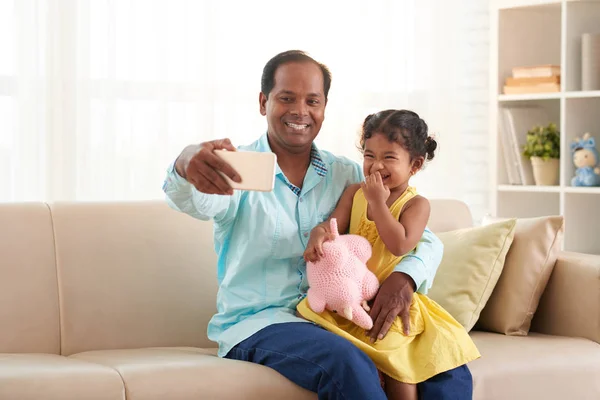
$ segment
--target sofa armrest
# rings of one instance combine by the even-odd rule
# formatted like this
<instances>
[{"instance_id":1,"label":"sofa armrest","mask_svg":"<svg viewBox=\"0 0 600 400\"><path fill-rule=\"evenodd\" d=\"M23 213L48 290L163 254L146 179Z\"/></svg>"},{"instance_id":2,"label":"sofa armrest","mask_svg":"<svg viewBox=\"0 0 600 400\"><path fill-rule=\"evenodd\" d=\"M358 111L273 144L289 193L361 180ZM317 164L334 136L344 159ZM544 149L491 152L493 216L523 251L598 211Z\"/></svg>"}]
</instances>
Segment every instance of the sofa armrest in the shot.
<instances>
[{"instance_id":1,"label":"sofa armrest","mask_svg":"<svg viewBox=\"0 0 600 400\"><path fill-rule=\"evenodd\" d=\"M532 323L532 331L546 334L573 337L582 337L600 343L600 256L568 252L561 252L556 263L554 270L539 305Z\"/></svg>"}]
</instances>

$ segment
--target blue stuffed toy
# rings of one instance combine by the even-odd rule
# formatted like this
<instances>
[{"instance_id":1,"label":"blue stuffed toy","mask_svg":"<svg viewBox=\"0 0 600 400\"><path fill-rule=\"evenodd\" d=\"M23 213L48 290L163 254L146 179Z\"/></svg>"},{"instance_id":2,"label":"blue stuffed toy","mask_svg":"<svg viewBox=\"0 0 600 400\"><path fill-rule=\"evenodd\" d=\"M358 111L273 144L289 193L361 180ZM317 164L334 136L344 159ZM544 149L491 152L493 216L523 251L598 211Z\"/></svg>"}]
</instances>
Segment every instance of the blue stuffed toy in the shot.
<instances>
[{"instance_id":1,"label":"blue stuffed toy","mask_svg":"<svg viewBox=\"0 0 600 400\"><path fill-rule=\"evenodd\" d=\"M582 139L576 138L571 145L571 150L573 154L573 162L577 168L575 177L572 178L571 182L572 186L600 186L600 159L599 154L595 147L595 140L589 133L585 133Z\"/></svg>"}]
</instances>

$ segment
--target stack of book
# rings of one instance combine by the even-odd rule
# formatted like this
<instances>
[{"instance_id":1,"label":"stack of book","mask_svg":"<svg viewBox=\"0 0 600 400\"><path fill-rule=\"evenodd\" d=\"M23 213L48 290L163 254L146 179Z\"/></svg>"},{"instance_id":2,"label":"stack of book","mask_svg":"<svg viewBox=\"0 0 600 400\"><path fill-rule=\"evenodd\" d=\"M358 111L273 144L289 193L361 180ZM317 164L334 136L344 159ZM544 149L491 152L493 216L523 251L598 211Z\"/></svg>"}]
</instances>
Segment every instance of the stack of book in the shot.
<instances>
[{"instance_id":1,"label":"stack of book","mask_svg":"<svg viewBox=\"0 0 600 400\"><path fill-rule=\"evenodd\" d=\"M561 70L560 66L554 65L535 65L537 66L514 67L512 70L512 77L508 77L505 82L504 89L504 94L544 93L560 92L560 86Z\"/></svg>"}]
</instances>

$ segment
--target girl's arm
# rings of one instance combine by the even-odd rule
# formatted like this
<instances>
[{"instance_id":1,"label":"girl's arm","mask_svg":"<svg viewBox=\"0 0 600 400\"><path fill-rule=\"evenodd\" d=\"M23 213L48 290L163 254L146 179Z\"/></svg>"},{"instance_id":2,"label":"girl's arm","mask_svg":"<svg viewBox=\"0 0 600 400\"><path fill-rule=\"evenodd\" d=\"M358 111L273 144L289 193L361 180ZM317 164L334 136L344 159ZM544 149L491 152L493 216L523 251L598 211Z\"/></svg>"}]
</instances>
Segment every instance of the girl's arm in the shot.
<instances>
[{"instance_id":1,"label":"girl's arm","mask_svg":"<svg viewBox=\"0 0 600 400\"><path fill-rule=\"evenodd\" d=\"M346 188L330 217L326 220L314 227L311 232L310 237L304 255L305 260L315 262L323 255L322 244L326 241L332 238L330 230L330 220L336 217L339 234L345 234L349 228L353 199L356 192L360 187L360 184L353 184Z\"/></svg>"},{"instance_id":2,"label":"girl's arm","mask_svg":"<svg viewBox=\"0 0 600 400\"><path fill-rule=\"evenodd\" d=\"M357 191L360 187L360 184L355 184L348 186L342 195L335 209L328 220L323 222L329 229L329 220L335 217L337 221L338 231L339 234L344 234L348 232L349 228L352 209L353 201L355 195Z\"/></svg>"},{"instance_id":3,"label":"girl's arm","mask_svg":"<svg viewBox=\"0 0 600 400\"><path fill-rule=\"evenodd\" d=\"M360 184L352 184L346 188L330 217L314 228L324 228L329 233L330 221L333 218L337 218L338 234L346 234L349 228L351 213L354 195L360 187Z\"/></svg>"},{"instance_id":4,"label":"girl's arm","mask_svg":"<svg viewBox=\"0 0 600 400\"><path fill-rule=\"evenodd\" d=\"M394 255L399 256L403 255L414 249L422 236L430 215L430 205L428 200L421 196L416 196L407 203L400 215L399 220L396 220L390 212L385 202L378 202L371 204L371 216L377 227L380 237L386 246Z\"/></svg>"}]
</instances>

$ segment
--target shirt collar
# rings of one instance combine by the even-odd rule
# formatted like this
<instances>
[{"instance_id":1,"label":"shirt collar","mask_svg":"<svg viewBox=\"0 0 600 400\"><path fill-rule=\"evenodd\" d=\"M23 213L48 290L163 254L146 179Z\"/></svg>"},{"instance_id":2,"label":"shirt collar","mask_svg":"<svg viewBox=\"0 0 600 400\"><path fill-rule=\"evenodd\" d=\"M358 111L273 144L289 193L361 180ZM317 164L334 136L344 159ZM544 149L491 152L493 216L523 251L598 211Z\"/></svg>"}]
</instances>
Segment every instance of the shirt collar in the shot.
<instances>
[{"instance_id":1,"label":"shirt collar","mask_svg":"<svg viewBox=\"0 0 600 400\"><path fill-rule=\"evenodd\" d=\"M325 176L327 173L327 166L323 159L322 153L318 148L315 143L312 143L311 154L311 164L317 174L321 177ZM267 132L260 137L258 143L257 150L265 152L272 152L268 141ZM276 166L276 174L283 174L278 164Z\"/></svg>"}]
</instances>

